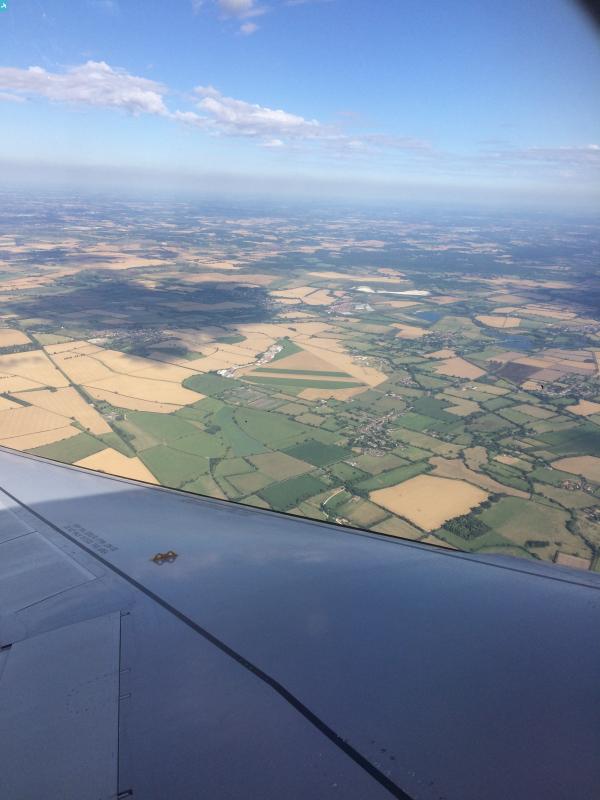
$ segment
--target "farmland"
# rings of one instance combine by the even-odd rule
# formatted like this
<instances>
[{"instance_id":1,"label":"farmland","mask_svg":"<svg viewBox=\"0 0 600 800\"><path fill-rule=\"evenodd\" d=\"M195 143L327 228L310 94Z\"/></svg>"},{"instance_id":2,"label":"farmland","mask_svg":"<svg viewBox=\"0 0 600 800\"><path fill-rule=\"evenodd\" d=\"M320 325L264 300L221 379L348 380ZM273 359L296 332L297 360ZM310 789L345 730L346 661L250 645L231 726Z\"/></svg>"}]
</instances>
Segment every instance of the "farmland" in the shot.
<instances>
[{"instance_id":1,"label":"farmland","mask_svg":"<svg viewBox=\"0 0 600 800\"><path fill-rule=\"evenodd\" d=\"M428 224L426 236L416 224L362 211L351 223L331 211L311 220L249 212L250 225L237 227L216 207L203 214L183 202L175 213L159 203L140 208L132 201L98 219L92 206L58 213L60 225L23 200L23 219L36 219L35 237L24 222L14 235L20 244L1 249L3 305L0 322L0 444L32 454L133 479L472 552L508 554L600 569L600 303L593 279L595 263L570 228L557 228L556 259L534 255L551 251L547 230L516 221L510 234L491 219L481 219L468 235L459 223ZM476 235L487 242L484 254L473 242ZM415 297L394 297L409 290Z\"/></svg>"}]
</instances>

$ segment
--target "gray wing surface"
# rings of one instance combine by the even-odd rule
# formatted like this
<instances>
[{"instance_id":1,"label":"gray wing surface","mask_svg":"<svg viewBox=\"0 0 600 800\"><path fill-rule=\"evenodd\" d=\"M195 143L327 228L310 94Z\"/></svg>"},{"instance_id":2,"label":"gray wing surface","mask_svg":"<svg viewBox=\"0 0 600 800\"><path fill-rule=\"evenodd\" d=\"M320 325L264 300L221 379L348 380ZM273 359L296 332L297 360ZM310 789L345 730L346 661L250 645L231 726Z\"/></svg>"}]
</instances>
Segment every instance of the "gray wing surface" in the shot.
<instances>
[{"instance_id":1,"label":"gray wing surface","mask_svg":"<svg viewBox=\"0 0 600 800\"><path fill-rule=\"evenodd\" d=\"M600 576L508 558L472 556L117 479L0 449L0 797L7 800L72 800L199 798L355 799L396 797L429 800L593 800L600 784ZM157 562L152 557L171 551L177 556Z\"/></svg>"}]
</instances>

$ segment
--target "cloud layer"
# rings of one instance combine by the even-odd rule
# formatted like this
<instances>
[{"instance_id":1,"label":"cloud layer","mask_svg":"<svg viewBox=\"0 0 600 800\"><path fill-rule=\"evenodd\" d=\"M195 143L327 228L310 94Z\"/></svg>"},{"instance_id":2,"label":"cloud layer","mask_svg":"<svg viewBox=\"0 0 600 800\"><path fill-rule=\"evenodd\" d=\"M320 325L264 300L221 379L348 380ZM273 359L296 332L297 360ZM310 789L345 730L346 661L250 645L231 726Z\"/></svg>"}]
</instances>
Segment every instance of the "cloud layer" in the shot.
<instances>
[{"instance_id":1,"label":"cloud layer","mask_svg":"<svg viewBox=\"0 0 600 800\"><path fill-rule=\"evenodd\" d=\"M325 135L325 128L317 120L308 120L298 115L292 114L280 109L274 109L225 96L213 87L200 87L195 88L195 93L201 98L197 106L210 121L212 127L222 133L253 137L265 137L270 139L276 135L288 139L314 139Z\"/></svg>"},{"instance_id":2,"label":"cloud layer","mask_svg":"<svg viewBox=\"0 0 600 800\"><path fill-rule=\"evenodd\" d=\"M415 173L424 168L431 173L472 177L495 174L566 178L580 176L582 180L591 180L600 168L600 145L594 143L574 146L511 147L507 144L498 148L487 147L468 154L450 153L436 150L427 142L417 138L379 133L348 134L347 129L278 108L273 108L228 96L211 86L197 86L188 97L188 108L172 110L169 88L156 81L130 74L126 70L112 67L104 62L89 61L61 72L50 72L38 66L28 68L0 67L0 102L22 103L39 97L53 103L120 111L134 115L152 115L197 129L212 136L250 139L273 151L292 150L320 155L329 159L353 159L355 163L378 164L386 168L401 168ZM226 6L240 18L255 6L253 0L226 0Z\"/></svg>"},{"instance_id":3,"label":"cloud layer","mask_svg":"<svg viewBox=\"0 0 600 800\"><path fill-rule=\"evenodd\" d=\"M40 96L52 101L92 106L111 109L121 109L133 114L145 113L163 115L168 114L163 98L166 93L165 87L155 81L131 75L120 69L114 69L104 62L89 61L84 64L69 69L64 73L51 73L38 66L23 69L8 67L0 67L0 91L7 93L2 99L21 99L25 97Z\"/></svg>"}]
</instances>

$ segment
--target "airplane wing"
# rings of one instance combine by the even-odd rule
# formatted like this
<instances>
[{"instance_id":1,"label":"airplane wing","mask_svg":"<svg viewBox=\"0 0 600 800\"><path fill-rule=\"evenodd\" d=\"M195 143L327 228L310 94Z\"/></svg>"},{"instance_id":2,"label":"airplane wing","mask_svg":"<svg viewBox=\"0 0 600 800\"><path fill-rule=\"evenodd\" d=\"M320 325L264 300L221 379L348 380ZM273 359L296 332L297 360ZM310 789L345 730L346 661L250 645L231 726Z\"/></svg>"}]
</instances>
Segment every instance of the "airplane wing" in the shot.
<instances>
[{"instance_id":1,"label":"airplane wing","mask_svg":"<svg viewBox=\"0 0 600 800\"><path fill-rule=\"evenodd\" d=\"M0 797L10 800L246 798L286 800L396 798L431 800L593 800L600 784L600 576L523 560L469 555L109 477L0 449Z\"/></svg>"}]
</instances>

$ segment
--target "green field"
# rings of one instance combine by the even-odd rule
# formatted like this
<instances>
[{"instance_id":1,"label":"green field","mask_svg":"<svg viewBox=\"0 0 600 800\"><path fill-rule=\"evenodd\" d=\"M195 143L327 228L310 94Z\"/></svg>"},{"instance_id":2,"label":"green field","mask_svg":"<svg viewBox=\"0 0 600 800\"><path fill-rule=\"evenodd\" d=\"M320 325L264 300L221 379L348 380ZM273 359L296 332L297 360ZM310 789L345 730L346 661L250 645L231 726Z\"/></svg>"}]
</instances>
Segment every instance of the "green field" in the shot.
<instances>
[{"instance_id":1,"label":"green field","mask_svg":"<svg viewBox=\"0 0 600 800\"><path fill-rule=\"evenodd\" d=\"M33 454L46 458L58 461L72 464L98 452L104 449L107 445L87 433L82 433L67 439L39 447L28 450Z\"/></svg>"},{"instance_id":2,"label":"green field","mask_svg":"<svg viewBox=\"0 0 600 800\"><path fill-rule=\"evenodd\" d=\"M411 456L407 455L405 459L390 453L380 456L374 456L365 454L359 455L354 455L352 460L356 462L357 466L362 470L371 475L375 475L387 470L406 465ZM425 451L417 451L420 455L412 460L420 460L430 455Z\"/></svg>"},{"instance_id":3,"label":"green field","mask_svg":"<svg viewBox=\"0 0 600 800\"><path fill-rule=\"evenodd\" d=\"M235 420L240 429L253 439L264 445L273 449L284 449L306 439L316 439L323 442L330 443L336 439L335 435L298 422L280 413L244 407L236 409Z\"/></svg>"},{"instance_id":4,"label":"green field","mask_svg":"<svg viewBox=\"0 0 600 800\"><path fill-rule=\"evenodd\" d=\"M218 375L215 371L206 373L198 374L185 379L183 383L184 387L197 392L201 394L218 397L224 392L231 388L235 388L238 384L235 380Z\"/></svg>"},{"instance_id":5,"label":"green field","mask_svg":"<svg viewBox=\"0 0 600 800\"><path fill-rule=\"evenodd\" d=\"M192 435L180 438L170 441L170 446L179 452L181 452L206 458L220 458L227 454L228 448L221 435L196 430Z\"/></svg>"},{"instance_id":6,"label":"green field","mask_svg":"<svg viewBox=\"0 0 600 800\"><path fill-rule=\"evenodd\" d=\"M427 462L417 462L415 463L393 469L379 474L357 484L357 488L366 492L370 492L378 489L390 487L400 483L427 471L431 468Z\"/></svg>"},{"instance_id":7,"label":"green field","mask_svg":"<svg viewBox=\"0 0 600 800\"><path fill-rule=\"evenodd\" d=\"M259 472L230 476L228 480L241 495L246 495L257 492L273 482L272 479Z\"/></svg>"},{"instance_id":8,"label":"green field","mask_svg":"<svg viewBox=\"0 0 600 800\"><path fill-rule=\"evenodd\" d=\"M140 458L161 484L178 489L209 471L209 459L183 452L164 445L159 445L153 448L143 451L138 454Z\"/></svg>"},{"instance_id":9,"label":"green field","mask_svg":"<svg viewBox=\"0 0 600 800\"><path fill-rule=\"evenodd\" d=\"M243 458L236 457L234 458L228 458L217 461L215 461L213 468L213 474L217 477L227 477L234 475L240 475L246 473L250 473L255 471L255 467L250 464Z\"/></svg>"},{"instance_id":10,"label":"green field","mask_svg":"<svg viewBox=\"0 0 600 800\"><path fill-rule=\"evenodd\" d=\"M163 443L167 443L173 440L192 435L198 432L198 428L181 418L172 414L163 414L150 412L134 411L128 411L126 419L138 428L152 437L157 441Z\"/></svg>"},{"instance_id":11,"label":"green field","mask_svg":"<svg viewBox=\"0 0 600 800\"><path fill-rule=\"evenodd\" d=\"M589 555L589 551L580 538L570 533L566 526L570 516L567 512L557 507L513 497L503 498L488 509L482 511L479 517L489 528L512 542L522 546L529 540L549 541L547 548L539 550L539 554L551 558L556 551L560 550L584 556Z\"/></svg>"},{"instance_id":12,"label":"green field","mask_svg":"<svg viewBox=\"0 0 600 800\"><path fill-rule=\"evenodd\" d=\"M352 455L352 450L332 444L325 444L322 442L314 440L308 440L284 451L290 456L310 463L316 466L324 466L345 459Z\"/></svg>"},{"instance_id":13,"label":"green field","mask_svg":"<svg viewBox=\"0 0 600 800\"><path fill-rule=\"evenodd\" d=\"M355 497L337 508L338 515L346 518L353 524L362 528L368 528L381 522L390 515L388 512L371 502L362 498Z\"/></svg>"},{"instance_id":14,"label":"green field","mask_svg":"<svg viewBox=\"0 0 600 800\"><path fill-rule=\"evenodd\" d=\"M302 351L302 348L297 345L290 339L288 337L278 340L277 344L281 345L282 349L273 357L272 361L280 360L294 354Z\"/></svg>"},{"instance_id":15,"label":"green field","mask_svg":"<svg viewBox=\"0 0 600 800\"><path fill-rule=\"evenodd\" d=\"M106 444L106 446L114 449L128 457L133 457L136 453L136 449L133 448L116 433L113 431L99 435L99 439Z\"/></svg>"},{"instance_id":16,"label":"green field","mask_svg":"<svg viewBox=\"0 0 600 800\"><path fill-rule=\"evenodd\" d=\"M240 410L229 406L223 406L212 418L212 424L220 428L220 434L235 456L246 456L260 453L266 450L265 446L249 435L237 424L237 416Z\"/></svg>"},{"instance_id":17,"label":"green field","mask_svg":"<svg viewBox=\"0 0 600 800\"><path fill-rule=\"evenodd\" d=\"M600 452L600 428L592 423L585 423L579 426L566 430L553 432L549 432L539 435L539 439L549 444L554 452L558 455L563 455L596 454Z\"/></svg>"},{"instance_id":18,"label":"green field","mask_svg":"<svg viewBox=\"0 0 600 800\"><path fill-rule=\"evenodd\" d=\"M329 467L329 474L331 475L342 483L350 484L367 479L368 476L366 472L343 461L342 461Z\"/></svg>"},{"instance_id":19,"label":"green field","mask_svg":"<svg viewBox=\"0 0 600 800\"><path fill-rule=\"evenodd\" d=\"M283 452L271 452L250 457L248 459L259 471L268 476L275 481L283 480L309 471L313 469L313 465L299 460L292 457Z\"/></svg>"},{"instance_id":20,"label":"green field","mask_svg":"<svg viewBox=\"0 0 600 800\"><path fill-rule=\"evenodd\" d=\"M326 485L319 479L311 475L303 475L269 486L258 493L272 508L283 510L288 510L307 498L320 493L326 489Z\"/></svg>"}]
</instances>

